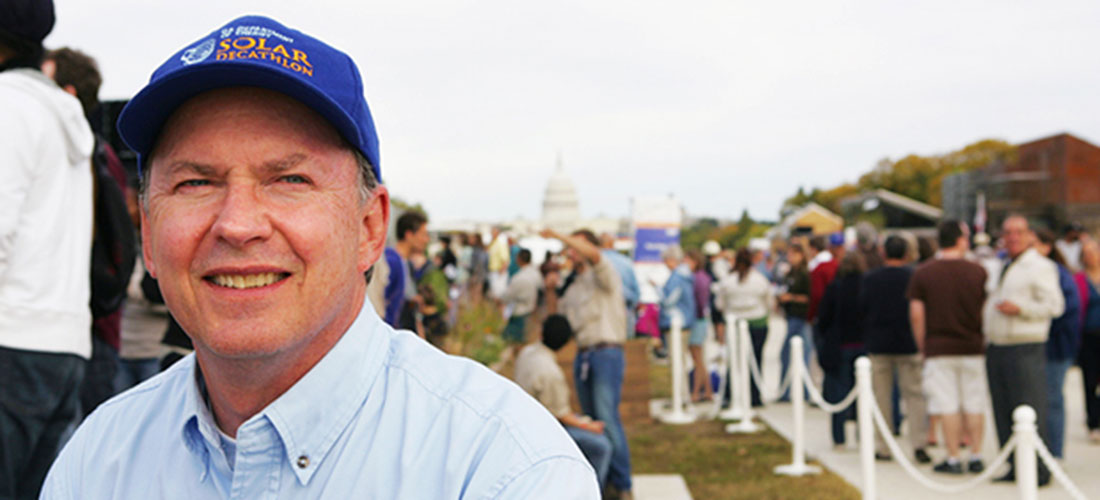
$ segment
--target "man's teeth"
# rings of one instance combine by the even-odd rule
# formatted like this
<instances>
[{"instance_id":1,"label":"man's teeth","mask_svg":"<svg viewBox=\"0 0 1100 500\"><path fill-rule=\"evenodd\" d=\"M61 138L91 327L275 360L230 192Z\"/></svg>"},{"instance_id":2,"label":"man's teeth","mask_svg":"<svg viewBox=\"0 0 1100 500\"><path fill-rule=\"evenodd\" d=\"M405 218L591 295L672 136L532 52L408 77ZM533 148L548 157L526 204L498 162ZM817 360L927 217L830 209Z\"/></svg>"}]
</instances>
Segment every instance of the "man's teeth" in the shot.
<instances>
[{"instance_id":1,"label":"man's teeth","mask_svg":"<svg viewBox=\"0 0 1100 500\"><path fill-rule=\"evenodd\" d=\"M280 273L258 273L260 274L238 275L214 275L211 280L219 286L238 289L245 289L265 286L270 285L280 280L284 276Z\"/></svg>"}]
</instances>

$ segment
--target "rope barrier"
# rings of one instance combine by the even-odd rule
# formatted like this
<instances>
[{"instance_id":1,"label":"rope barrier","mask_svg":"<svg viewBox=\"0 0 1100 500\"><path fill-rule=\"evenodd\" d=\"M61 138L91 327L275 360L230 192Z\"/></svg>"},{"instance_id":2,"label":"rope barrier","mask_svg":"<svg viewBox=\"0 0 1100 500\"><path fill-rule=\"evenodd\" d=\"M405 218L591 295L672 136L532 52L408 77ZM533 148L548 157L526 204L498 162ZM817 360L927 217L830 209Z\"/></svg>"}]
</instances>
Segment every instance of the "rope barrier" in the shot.
<instances>
[{"instance_id":1,"label":"rope barrier","mask_svg":"<svg viewBox=\"0 0 1100 500\"><path fill-rule=\"evenodd\" d=\"M812 401L828 413L836 413L846 409L855 402L860 401L859 417L860 421L861 457L864 467L864 498L875 498L875 479L873 450L874 430L881 435L887 447L906 473L923 486L937 492L950 494L963 492L988 482L999 469L1007 462L1014 451L1018 451L1017 467L1035 469L1035 455L1046 464L1052 475L1067 491L1074 500L1083 500L1087 498L1073 482L1050 453L1038 435L1034 425L1034 410L1025 406L1018 407L1012 416L1015 422L1012 436L982 473L964 482L949 484L936 482L918 470L894 438L889 426L871 391L869 361L864 358L857 361L856 368L857 383L841 402L834 404L827 403L813 382L807 370L797 370ZM1029 480L1024 480L1028 472L1021 469L1017 477L1017 483L1023 498L1034 498L1036 485L1033 469ZM776 467L776 474L783 474L788 469L796 469L795 476L806 473L804 463L796 449L792 465ZM764 400L762 377L756 362L755 353L750 353L751 375L756 378ZM778 392L782 394L791 384L791 370ZM868 417L871 421L870 428L863 423ZM796 448L801 448L801 443L791 443ZM795 419L797 423L799 416L797 407ZM801 363L802 359L796 359L792 363Z\"/></svg>"},{"instance_id":2,"label":"rope barrier","mask_svg":"<svg viewBox=\"0 0 1100 500\"><path fill-rule=\"evenodd\" d=\"M1042 441L1038 439L1036 441L1036 450L1039 456L1046 465L1056 480L1066 489L1070 496L1077 500L1087 500L1087 498L1070 479Z\"/></svg>"},{"instance_id":3,"label":"rope barrier","mask_svg":"<svg viewBox=\"0 0 1100 500\"><path fill-rule=\"evenodd\" d=\"M884 439L893 456L897 458L899 463L906 472L924 486L941 493L957 493L968 490L988 481L992 478L996 471L1003 466L1016 446L1018 438L1014 434L1008 441L997 456L982 473L970 480L963 483L953 484L945 484L936 482L930 479L918 470L904 453L899 445L894 439L886 420L877 404L873 404L873 411L874 420L878 431Z\"/></svg>"},{"instance_id":4,"label":"rope barrier","mask_svg":"<svg viewBox=\"0 0 1100 500\"><path fill-rule=\"evenodd\" d=\"M829 413L837 413L843 411L856 401L858 394L858 387L854 387L844 399L835 405L826 402L821 394L814 385L812 379L807 371L803 371L802 374L807 392L808 392L812 401L823 410Z\"/></svg>"},{"instance_id":5,"label":"rope barrier","mask_svg":"<svg viewBox=\"0 0 1100 500\"><path fill-rule=\"evenodd\" d=\"M764 378L761 372L758 361L753 350L749 348L748 352L750 369L750 373L759 391L761 400L767 403L778 401L791 385L791 372L789 369L780 385L775 393L768 393L765 386Z\"/></svg>"}]
</instances>

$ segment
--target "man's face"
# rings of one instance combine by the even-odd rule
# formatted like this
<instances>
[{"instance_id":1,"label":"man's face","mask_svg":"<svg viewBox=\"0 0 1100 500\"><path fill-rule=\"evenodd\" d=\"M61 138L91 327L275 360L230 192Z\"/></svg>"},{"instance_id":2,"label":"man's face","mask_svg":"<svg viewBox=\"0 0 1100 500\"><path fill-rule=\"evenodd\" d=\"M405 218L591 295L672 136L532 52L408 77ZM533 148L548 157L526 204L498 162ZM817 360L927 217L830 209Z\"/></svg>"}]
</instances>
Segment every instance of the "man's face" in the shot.
<instances>
[{"instance_id":1,"label":"man's face","mask_svg":"<svg viewBox=\"0 0 1100 500\"><path fill-rule=\"evenodd\" d=\"M663 260L664 263L668 269L672 270L676 269L679 265L679 260L675 258L669 257L664 257Z\"/></svg>"},{"instance_id":2,"label":"man's face","mask_svg":"<svg viewBox=\"0 0 1100 500\"><path fill-rule=\"evenodd\" d=\"M147 208L143 212L142 239L145 262L158 281L170 310L195 343L198 353L226 358L258 358L282 353L290 355L331 346L354 320L364 300L364 273L383 251L387 193L380 186L369 201L360 200L357 164L335 130L316 113L282 94L259 89L237 88L206 92L180 106L165 125L150 164Z\"/></svg>"},{"instance_id":3,"label":"man's face","mask_svg":"<svg viewBox=\"0 0 1100 500\"><path fill-rule=\"evenodd\" d=\"M1024 252L1031 245L1031 233L1027 221L1019 217L1010 217L1004 221L1002 228L1005 249L1013 258Z\"/></svg>"},{"instance_id":4,"label":"man's face","mask_svg":"<svg viewBox=\"0 0 1100 500\"><path fill-rule=\"evenodd\" d=\"M406 240L409 244L413 253L424 253L430 241L430 237L426 223L420 226L415 232L407 232Z\"/></svg>"}]
</instances>

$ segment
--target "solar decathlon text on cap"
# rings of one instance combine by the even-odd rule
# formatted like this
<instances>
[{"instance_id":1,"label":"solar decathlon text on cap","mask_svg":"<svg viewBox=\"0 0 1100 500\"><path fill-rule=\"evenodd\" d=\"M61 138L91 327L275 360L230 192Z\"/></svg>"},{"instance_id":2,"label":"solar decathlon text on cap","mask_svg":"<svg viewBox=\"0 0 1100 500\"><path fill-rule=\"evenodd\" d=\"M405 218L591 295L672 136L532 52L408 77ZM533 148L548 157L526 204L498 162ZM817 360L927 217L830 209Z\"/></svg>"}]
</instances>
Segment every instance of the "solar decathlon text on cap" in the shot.
<instances>
[{"instance_id":1,"label":"solar decathlon text on cap","mask_svg":"<svg viewBox=\"0 0 1100 500\"><path fill-rule=\"evenodd\" d=\"M359 150L372 165L376 178L381 181L378 138L371 114L365 98L359 70L349 56L317 39L263 16L244 16L193 42L172 56L154 72L149 82L125 107L119 117L118 128L125 143L139 155L139 171L145 158L151 152L166 120L183 102L203 92L220 88L242 86L260 87L280 92L301 102L330 122L346 141Z\"/></svg>"}]
</instances>

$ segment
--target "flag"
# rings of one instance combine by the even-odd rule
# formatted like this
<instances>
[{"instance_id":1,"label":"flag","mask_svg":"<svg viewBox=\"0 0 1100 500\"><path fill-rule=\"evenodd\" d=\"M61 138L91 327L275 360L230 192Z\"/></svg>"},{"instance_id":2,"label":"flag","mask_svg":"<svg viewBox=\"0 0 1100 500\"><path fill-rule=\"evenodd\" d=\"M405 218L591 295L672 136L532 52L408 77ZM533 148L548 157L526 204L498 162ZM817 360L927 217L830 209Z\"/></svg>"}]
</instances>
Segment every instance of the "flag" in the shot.
<instances>
[{"instance_id":1,"label":"flag","mask_svg":"<svg viewBox=\"0 0 1100 500\"><path fill-rule=\"evenodd\" d=\"M985 232L985 228L987 221L986 205L985 201L984 192L978 192L976 202L976 211L973 223L975 234Z\"/></svg>"}]
</instances>

